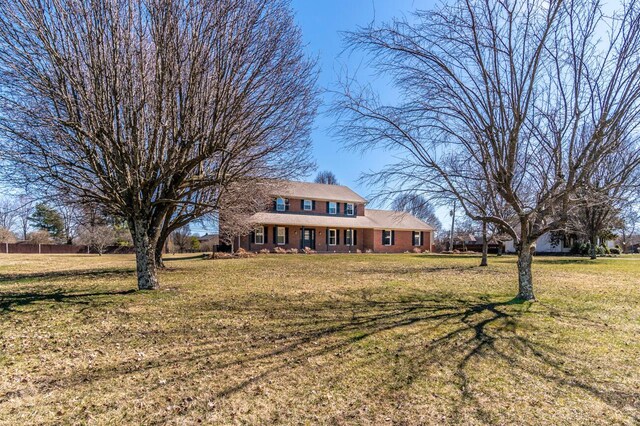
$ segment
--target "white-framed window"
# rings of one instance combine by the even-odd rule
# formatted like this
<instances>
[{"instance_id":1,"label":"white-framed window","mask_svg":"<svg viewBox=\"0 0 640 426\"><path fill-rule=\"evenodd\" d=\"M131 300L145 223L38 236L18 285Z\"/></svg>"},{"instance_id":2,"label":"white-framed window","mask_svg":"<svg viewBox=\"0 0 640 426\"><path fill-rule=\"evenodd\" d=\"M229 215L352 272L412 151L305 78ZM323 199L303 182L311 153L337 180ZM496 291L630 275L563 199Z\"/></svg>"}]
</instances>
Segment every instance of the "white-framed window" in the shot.
<instances>
[{"instance_id":1,"label":"white-framed window","mask_svg":"<svg viewBox=\"0 0 640 426\"><path fill-rule=\"evenodd\" d=\"M337 203L335 202L329 202L329 214L336 214L337 212Z\"/></svg>"},{"instance_id":2,"label":"white-framed window","mask_svg":"<svg viewBox=\"0 0 640 426\"><path fill-rule=\"evenodd\" d=\"M421 246L422 244L421 232L419 231L414 231L413 234L413 245L416 246Z\"/></svg>"},{"instance_id":3,"label":"white-framed window","mask_svg":"<svg viewBox=\"0 0 640 426\"><path fill-rule=\"evenodd\" d=\"M354 204L352 203L348 203L346 204L345 213L347 215L354 215Z\"/></svg>"},{"instance_id":4,"label":"white-framed window","mask_svg":"<svg viewBox=\"0 0 640 426\"><path fill-rule=\"evenodd\" d=\"M345 232L345 244L348 245L353 245L353 230L351 229L346 229Z\"/></svg>"},{"instance_id":5,"label":"white-framed window","mask_svg":"<svg viewBox=\"0 0 640 426\"><path fill-rule=\"evenodd\" d=\"M279 211L285 211L286 206L285 201L285 199L281 197L278 197L276 200L276 210Z\"/></svg>"},{"instance_id":6,"label":"white-framed window","mask_svg":"<svg viewBox=\"0 0 640 426\"><path fill-rule=\"evenodd\" d=\"M255 240L255 244L264 244L264 227L262 226L258 226L254 231Z\"/></svg>"},{"instance_id":7,"label":"white-framed window","mask_svg":"<svg viewBox=\"0 0 640 426\"><path fill-rule=\"evenodd\" d=\"M307 211L311 211L313 207L313 203L312 200L304 200L303 207L304 210Z\"/></svg>"},{"instance_id":8,"label":"white-framed window","mask_svg":"<svg viewBox=\"0 0 640 426\"><path fill-rule=\"evenodd\" d=\"M392 231L388 230L383 230L383 244L386 246L391 246L393 242L392 233Z\"/></svg>"},{"instance_id":9,"label":"white-framed window","mask_svg":"<svg viewBox=\"0 0 640 426\"><path fill-rule=\"evenodd\" d=\"M335 229L329 229L328 232L328 244L332 246L335 246L337 241L337 230Z\"/></svg>"},{"instance_id":10,"label":"white-framed window","mask_svg":"<svg viewBox=\"0 0 640 426\"><path fill-rule=\"evenodd\" d=\"M276 241L278 245L282 245L286 244L286 228L284 227L277 227L277 236Z\"/></svg>"}]
</instances>

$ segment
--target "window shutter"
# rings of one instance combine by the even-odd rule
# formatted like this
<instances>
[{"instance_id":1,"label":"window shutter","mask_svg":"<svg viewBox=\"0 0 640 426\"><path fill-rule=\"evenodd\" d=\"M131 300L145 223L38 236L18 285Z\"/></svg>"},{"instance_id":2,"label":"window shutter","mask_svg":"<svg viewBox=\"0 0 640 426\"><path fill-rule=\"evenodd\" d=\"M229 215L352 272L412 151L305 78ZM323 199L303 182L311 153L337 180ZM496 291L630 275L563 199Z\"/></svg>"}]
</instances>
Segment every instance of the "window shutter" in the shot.
<instances>
[{"instance_id":1,"label":"window shutter","mask_svg":"<svg viewBox=\"0 0 640 426\"><path fill-rule=\"evenodd\" d=\"M348 244L347 237L347 231L345 228L344 233L344 243L347 244Z\"/></svg>"},{"instance_id":2,"label":"window shutter","mask_svg":"<svg viewBox=\"0 0 640 426\"><path fill-rule=\"evenodd\" d=\"M339 245L340 243L340 238L339 240L340 233L338 229L337 228L335 233L336 237L336 245Z\"/></svg>"},{"instance_id":3,"label":"window shutter","mask_svg":"<svg viewBox=\"0 0 640 426\"><path fill-rule=\"evenodd\" d=\"M393 229L391 232L391 245L394 245L395 243L395 232Z\"/></svg>"},{"instance_id":4,"label":"window shutter","mask_svg":"<svg viewBox=\"0 0 640 426\"><path fill-rule=\"evenodd\" d=\"M253 231L251 231L250 236L250 241L252 244L255 243L255 232Z\"/></svg>"},{"instance_id":5,"label":"window shutter","mask_svg":"<svg viewBox=\"0 0 640 426\"><path fill-rule=\"evenodd\" d=\"M357 245L357 230L354 229L353 232L352 237L353 241L352 243L353 245Z\"/></svg>"},{"instance_id":6,"label":"window shutter","mask_svg":"<svg viewBox=\"0 0 640 426\"><path fill-rule=\"evenodd\" d=\"M424 232L422 231L420 231L420 244L423 245L425 244L424 239Z\"/></svg>"},{"instance_id":7,"label":"window shutter","mask_svg":"<svg viewBox=\"0 0 640 426\"><path fill-rule=\"evenodd\" d=\"M273 202L273 210L276 211L277 209L277 199L274 199Z\"/></svg>"},{"instance_id":8,"label":"window shutter","mask_svg":"<svg viewBox=\"0 0 640 426\"><path fill-rule=\"evenodd\" d=\"M285 211L289 211L290 208L289 199L287 198L284 199L285 207Z\"/></svg>"},{"instance_id":9,"label":"window shutter","mask_svg":"<svg viewBox=\"0 0 640 426\"><path fill-rule=\"evenodd\" d=\"M304 210L304 206L305 200L303 199L300 200L301 204L300 209L303 210Z\"/></svg>"},{"instance_id":10,"label":"window shutter","mask_svg":"<svg viewBox=\"0 0 640 426\"><path fill-rule=\"evenodd\" d=\"M386 243L385 239L386 233L388 231L383 230L382 233L382 244L385 245Z\"/></svg>"},{"instance_id":11,"label":"window shutter","mask_svg":"<svg viewBox=\"0 0 640 426\"><path fill-rule=\"evenodd\" d=\"M312 200L312 210L316 211L315 210L316 208L316 204L315 200Z\"/></svg>"},{"instance_id":12,"label":"window shutter","mask_svg":"<svg viewBox=\"0 0 640 426\"><path fill-rule=\"evenodd\" d=\"M274 228L273 243L275 244L277 243L277 239L278 227L276 226L274 226Z\"/></svg>"},{"instance_id":13,"label":"window shutter","mask_svg":"<svg viewBox=\"0 0 640 426\"><path fill-rule=\"evenodd\" d=\"M336 202L336 214L339 214L340 212L340 203L338 202Z\"/></svg>"},{"instance_id":14,"label":"window shutter","mask_svg":"<svg viewBox=\"0 0 640 426\"><path fill-rule=\"evenodd\" d=\"M287 226L285 229L285 244L288 244L289 242L289 229Z\"/></svg>"},{"instance_id":15,"label":"window shutter","mask_svg":"<svg viewBox=\"0 0 640 426\"><path fill-rule=\"evenodd\" d=\"M326 212L329 213L330 209L330 202L326 202Z\"/></svg>"},{"instance_id":16,"label":"window shutter","mask_svg":"<svg viewBox=\"0 0 640 426\"><path fill-rule=\"evenodd\" d=\"M264 226L264 232L263 241L264 243L268 243L268 227L266 226Z\"/></svg>"},{"instance_id":17,"label":"window shutter","mask_svg":"<svg viewBox=\"0 0 640 426\"><path fill-rule=\"evenodd\" d=\"M353 211L354 215L358 216L357 215L357 204L354 204L354 209Z\"/></svg>"}]
</instances>

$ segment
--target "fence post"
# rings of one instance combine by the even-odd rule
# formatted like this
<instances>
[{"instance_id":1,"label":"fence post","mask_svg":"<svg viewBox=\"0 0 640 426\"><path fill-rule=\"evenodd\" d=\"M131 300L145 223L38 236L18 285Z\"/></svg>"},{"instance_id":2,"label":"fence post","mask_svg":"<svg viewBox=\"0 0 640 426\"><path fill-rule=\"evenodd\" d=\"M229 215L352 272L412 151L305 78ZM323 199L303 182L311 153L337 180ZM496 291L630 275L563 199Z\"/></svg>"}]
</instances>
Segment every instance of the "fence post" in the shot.
<instances>
[{"instance_id":1,"label":"fence post","mask_svg":"<svg viewBox=\"0 0 640 426\"><path fill-rule=\"evenodd\" d=\"M87 247L87 254L90 254L90 248L88 244Z\"/></svg>"},{"instance_id":2,"label":"fence post","mask_svg":"<svg viewBox=\"0 0 640 426\"><path fill-rule=\"evenodd\" d=\"M9 251L8 242L5 242L6 255L7 254L9 254Z\"/></svg>"},{"instance_id":3,"label":"fence post","mask_svg":"<svg viewBox=\"0 0 640 426\"><path fill-rule=\"evenodd\" d=\"M38 254L41 254L41 244L38 244Z\"/></svg>"}]
</instances>

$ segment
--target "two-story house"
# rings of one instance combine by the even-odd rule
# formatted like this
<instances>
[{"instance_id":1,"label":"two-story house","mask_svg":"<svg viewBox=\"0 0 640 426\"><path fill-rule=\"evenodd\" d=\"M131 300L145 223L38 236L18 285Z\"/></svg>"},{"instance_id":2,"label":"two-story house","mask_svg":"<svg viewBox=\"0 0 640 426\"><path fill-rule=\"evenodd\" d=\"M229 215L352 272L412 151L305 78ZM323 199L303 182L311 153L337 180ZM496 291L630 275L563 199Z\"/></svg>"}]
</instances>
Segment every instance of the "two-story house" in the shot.
<instances>
[{"instance_id":1,"label":"two-story house","mask_svg":"<svg viewBox=\"0 0 640 426\"><path fill-rule=\"evenodd\" d=\"M364 252L368 250L381 253L400 253L418 248L423 251L432 250L433 240L433 228L409 213L366 208L366 200L346 186L289 181L281 183L273 193L273 203L269 211L257 213L249 219L255 224L254 231L249 235L240 238L240 247L250 251L258 251L262 249L272 250L276 247L304 249L306 247L321 252L354 252L359 249Z\"/></svg>"}]
</instances>

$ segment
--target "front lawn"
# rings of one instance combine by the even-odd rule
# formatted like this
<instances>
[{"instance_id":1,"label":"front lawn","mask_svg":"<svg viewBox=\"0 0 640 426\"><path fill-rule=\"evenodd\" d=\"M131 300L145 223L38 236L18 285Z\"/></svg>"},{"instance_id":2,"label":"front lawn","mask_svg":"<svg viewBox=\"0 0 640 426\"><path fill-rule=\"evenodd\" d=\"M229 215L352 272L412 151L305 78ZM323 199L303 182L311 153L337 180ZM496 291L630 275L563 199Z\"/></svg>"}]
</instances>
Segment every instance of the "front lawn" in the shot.
<instances>
[{"instance_id":1,"label":"front lawn","mask_svg":"<svg viewBox=\"0 0 640 426\"><path fill-rule=\"evenodd\" d=\"M583 258L535 258L534 269L538 302L521 304L511 301L517 291L515 257L490 258L489 268L478 268L479 258L414 255L269 255L250 259L208 260L187 256L166 261L169 269L160 275L162 290L136 293L133 256L0 255L0 423L7 424L152 424L156 423L280 424L632 424L640 422L640 258L626 257L593 261Z\"/></svg>"}]
</instances>

